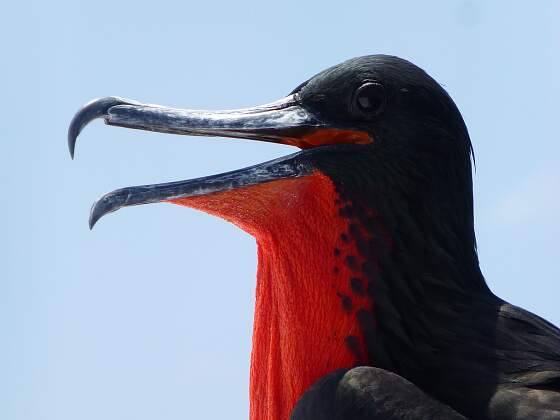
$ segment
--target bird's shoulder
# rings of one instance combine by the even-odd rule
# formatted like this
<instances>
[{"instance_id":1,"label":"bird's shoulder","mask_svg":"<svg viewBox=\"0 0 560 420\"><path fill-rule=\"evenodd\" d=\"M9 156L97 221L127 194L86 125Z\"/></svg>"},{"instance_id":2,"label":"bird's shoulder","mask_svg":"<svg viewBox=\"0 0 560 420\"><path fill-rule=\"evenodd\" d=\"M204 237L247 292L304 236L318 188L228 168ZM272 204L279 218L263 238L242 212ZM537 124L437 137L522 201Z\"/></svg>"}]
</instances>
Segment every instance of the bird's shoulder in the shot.
<instances>
[{"instance_id":1,"label":"bird's shoulder","mask_svg":"<svg viewBox=\"0 0 560 420\"><path fill-rule=\"evenodd\" d=\"M515 414L519 418L535 418L560 419L560 329L544 319L526 310L508 303L504 303L500 306L496 331L496 342L495 351L503 375L489 404L490 411L496 414L496 419L507 413Z\"/></svg>"},{"instance_id":2,"label":"bird's shoulder","mask_svg":"<svg viewBox=\"0 0 560 420\"><path fill-rule=\"evenodd\" d=\"M525 359L529 365L533 364L540 371L552 370L560 372L560 329L544 319L528 311L514 305L505 302L500 305L496 321L495 348L517 364L519 364L520 359ZM540 360L541 364L534 364Z\"/></svg>"},{"instance_id":3,"label":"bird's shoulder","mask_svg":"<svg viewBox=\"0 0 560 420\"><path fill-rule=\"evenodd\" d=\"M309 420L313 419L332 420L411 420L415 419L436 420L465 420L466 418L444 404L438 401L421 390L417 386L400 376L384 369L366 366L349 369L341 369L324 376L311 387L307 391L300 399L293 411L291 420Z\"/></svg>"}]
</instances>

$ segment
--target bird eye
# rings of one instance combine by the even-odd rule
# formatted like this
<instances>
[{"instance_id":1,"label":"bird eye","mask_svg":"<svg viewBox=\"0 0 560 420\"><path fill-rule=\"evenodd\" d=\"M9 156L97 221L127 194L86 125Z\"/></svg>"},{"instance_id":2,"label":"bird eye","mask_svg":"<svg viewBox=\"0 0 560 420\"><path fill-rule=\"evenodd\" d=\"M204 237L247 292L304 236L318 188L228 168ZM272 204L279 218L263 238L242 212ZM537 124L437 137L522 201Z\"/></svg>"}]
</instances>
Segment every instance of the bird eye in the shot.
<instances>
[{"instance_id":1,"label":"bird eye","mask_svg":"<svg viewBox=\"0 0 560 420\"><path fill-rule=\"evenodd\" d=\"M382 84L374 82L369 82L360 86L356 91L354 97L354 107L362 114L368 116L377 116L382 110L386 101L385 89Z\"/></svg>"}]
</instances>

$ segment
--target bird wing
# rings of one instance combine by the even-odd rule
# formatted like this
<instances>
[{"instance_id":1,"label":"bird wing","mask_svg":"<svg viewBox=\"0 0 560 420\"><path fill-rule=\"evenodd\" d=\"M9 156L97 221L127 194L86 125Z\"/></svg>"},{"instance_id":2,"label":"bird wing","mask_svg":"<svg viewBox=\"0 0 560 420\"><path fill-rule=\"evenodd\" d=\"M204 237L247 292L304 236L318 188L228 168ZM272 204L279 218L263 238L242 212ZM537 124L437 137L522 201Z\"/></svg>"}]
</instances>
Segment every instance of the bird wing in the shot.
<instances>
[{"instance_id":1,"label":"bird wing","mask_svg":"<svg viewBox=\"0 0 560 420\"><path fill-rule=\"evenodd\" d=\"M496 389L488 404L488 418L499 420L516 418L560 420L560 330L551 323L528 311L504 302L499 309L496 326L495 345L495 355L500 376Z\"/></svg>"},{"instance_id":2,"label":"bird wing","mask_svg":"<svg viewBox=\"0 0 560 420\"><path fill-rule=\"evenodd\" d=\"M560 331L557 327L540 317L528 311L505 302L499 309L496 325L495 346L499 369L505 379L515 383L519 383L530 388L543 388L560 391Z\"/></svg>"},{"instance_id":3,"label":"bird wing","mask_svg":"<svg viewBox=\"0 0 560 420\"><path fill-rule=\"evenodd\" d=\"M357 367L352 369L341 369L324 376L311 387L299 400L291 415L291 420L415 420L419 419L428 420L466 420L466 418L447 406L436 400L402 377L386 370L372 367Z\"/></svg>"}]
</instances>

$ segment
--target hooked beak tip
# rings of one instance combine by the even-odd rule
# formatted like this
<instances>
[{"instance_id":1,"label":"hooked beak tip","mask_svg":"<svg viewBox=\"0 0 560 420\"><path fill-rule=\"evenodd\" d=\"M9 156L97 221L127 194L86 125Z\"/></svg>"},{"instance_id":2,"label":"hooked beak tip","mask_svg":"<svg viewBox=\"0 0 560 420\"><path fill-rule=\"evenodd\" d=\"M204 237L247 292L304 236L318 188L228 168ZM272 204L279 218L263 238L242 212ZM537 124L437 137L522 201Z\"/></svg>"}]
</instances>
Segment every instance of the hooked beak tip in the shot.
<instances>
[{"instance_id":1,"label":"hooked beak tip","mask_svg":"<svg viewBox=\"0 0 560 420\"><path fill-rule=\"evenodd\" d=\"M93 211L90 215L88 223L90 231L91 231L99 219L98 217L94 217Z\"/></svg>"},{"instance_id":2,"label":"hooked beak tip","mask_svg":"<svg viewBox=\"0 0 560 420\"><path fill-rule=\"evenodd\" d=\"M106 214L113 211L117 210L119 206L114 206L112 201L108 198L112 194L106 194L100 198L96 201L93 204L90 211L89 222L89 228L91 231L98 221Z\"/></svg>"},{"instance_id":3,"label":"hooked beak tip","mask_svg":"<svg viewBox=\"0 0 560 420\"><path fill-rule=\"evenodd\" d=\"M98 200L94 202L92 206L90 211L89 222L89 228L91 231L96 224L104 215L108 213L116 210L118 208L112 208L111 204L106 199L107 194Z\"/></svg>"},{"instance_id":4,"label":"hooked beak tip","mask_svg":"<svg viewBox=\"0 0 560 420\"><path fill-rule=\"evenodd\" d=\"M100 216L96 210L97 204L97 202L94 202L91 209L89 218L88 222L90 231L91 231L101 216Z\"/></svg>"},{"instance_id":5,"label":"hooked beak tip","mask_svg":"<svg viewBox=\"0 0 560 420\"><path fill-rule=\"evenodd\" d=\"M119 105L134 104L136 101L131 101L118 97L111 96L92 100L84 105L73 117L68 130L68 147L71 158L74 159L76 141L79 135L85 126L92 121L98 118L102 118L106 117L110 108Z\"/></svg>"}]
</instances>

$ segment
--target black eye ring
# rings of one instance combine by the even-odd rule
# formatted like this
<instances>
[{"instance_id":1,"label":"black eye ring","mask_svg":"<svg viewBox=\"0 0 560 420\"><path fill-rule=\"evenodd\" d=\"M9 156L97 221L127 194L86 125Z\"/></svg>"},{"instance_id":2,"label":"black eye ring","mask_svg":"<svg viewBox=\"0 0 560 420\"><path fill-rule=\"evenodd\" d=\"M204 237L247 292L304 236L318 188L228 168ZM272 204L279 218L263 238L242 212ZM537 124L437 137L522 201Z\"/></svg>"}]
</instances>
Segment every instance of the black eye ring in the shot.
<instances>
[{"instance_id":1,"label":"black eye ring","mask_svg":"<svg viewBox=\"0 0 560 420\"><path fill-rule=\"evenodd\" d=\"M380 83L376 82L366 82L355 90L353 103L354 109L360 114L367 117L373 117L379 115L382 111L386 103L386 95L384 86Z\"/></svg>"}]
</instances>

